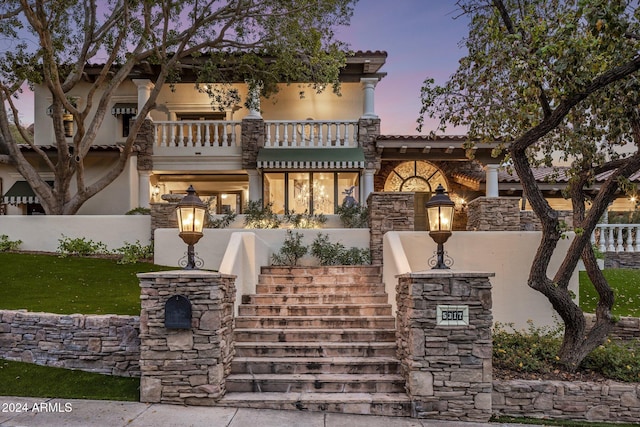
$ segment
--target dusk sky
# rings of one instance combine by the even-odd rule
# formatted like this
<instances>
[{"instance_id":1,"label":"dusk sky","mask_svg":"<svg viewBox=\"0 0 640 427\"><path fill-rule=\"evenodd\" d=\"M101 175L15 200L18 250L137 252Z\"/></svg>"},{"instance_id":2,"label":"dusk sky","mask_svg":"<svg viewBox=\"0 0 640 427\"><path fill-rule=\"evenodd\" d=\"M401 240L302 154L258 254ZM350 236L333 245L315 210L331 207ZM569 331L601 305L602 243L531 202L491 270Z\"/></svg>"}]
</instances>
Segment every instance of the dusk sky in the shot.
<instances>
[{"instance_id":1,"label":"dusk sky","mask_svg":"<svg viewBox=\"0 0 640 427\"><path fill-rule=\"evenodd\" d=\"M348 42L353 50L379 50L388 52L387 62L380 71L388 73L377 86L375 94L376 113L381 117L381 133L388 135L400 135L417 134L416 121L420 108L420 89L425 78L434 77L437 83L442 83L455 71L459 59L464 55L465 51L458 46L467 33L467 21L464 17L453 19L457 16L455 0L360 0L357 5L349 27L340 28L337 33L338 39ZM20 109L23 123L33 123L33 100L31 94L24 94ZM435 126L427 122L422 133L427 133Z\"/></svg>"},{"instance_id":2,"label":"dusk sky","mask_svg":"<svg viewBox=\"0 0 640 427\"><path fill-rule=\"evenodd\" d=\"M381 70L388 73L376 87L375 98L376 113L381 117L381 134L398 135L417 134L416 123L420 108L420 89L425 78L432 77L441 85L456 69L460 58L467 52L458 46L467 33L468 20L464 17L453 19L458 15L454 0L359 0L350 26L338 32L338 38L350 43L353 50L385 50L388 55L386 63ZM427 133L435 127L432 123L427 123L422 133Z\"/></svg>"}]
</instances>

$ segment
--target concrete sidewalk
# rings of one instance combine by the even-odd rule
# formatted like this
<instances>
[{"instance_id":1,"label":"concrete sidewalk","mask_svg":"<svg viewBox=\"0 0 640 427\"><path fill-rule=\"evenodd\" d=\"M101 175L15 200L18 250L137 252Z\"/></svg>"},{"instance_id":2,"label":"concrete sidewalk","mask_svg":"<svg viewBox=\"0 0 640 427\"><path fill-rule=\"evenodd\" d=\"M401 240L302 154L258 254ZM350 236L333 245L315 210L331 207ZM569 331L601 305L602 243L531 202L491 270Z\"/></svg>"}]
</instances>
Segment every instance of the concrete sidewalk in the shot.
<instances>
[{"instance_id":1,"label":"concrete sidewalk","mask_svg":"<svg viewBox=\"0 0 640 427\"><path fill-rule=\"evenodd\" d=\"M57 427L121 427L185 427L189 426L226 427L416 427L447 427L520 426L520 424L478 423L452 422L421 420L407 418L364 415L332 414L328 413L216 407L190 407L160 404L87 400L28 398L0 396L0 426Z\"/></svg>"}]
</instances>

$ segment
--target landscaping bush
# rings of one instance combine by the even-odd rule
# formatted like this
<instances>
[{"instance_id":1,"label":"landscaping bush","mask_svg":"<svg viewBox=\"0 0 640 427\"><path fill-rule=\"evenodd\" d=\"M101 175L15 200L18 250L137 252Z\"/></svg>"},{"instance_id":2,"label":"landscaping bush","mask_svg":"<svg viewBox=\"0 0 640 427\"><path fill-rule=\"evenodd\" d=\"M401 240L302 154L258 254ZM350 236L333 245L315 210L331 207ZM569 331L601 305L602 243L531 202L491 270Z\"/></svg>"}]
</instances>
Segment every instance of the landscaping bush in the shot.
<instances>
[{"instance_id":1,"label":"landscaping bush","mask_svg":"<svg viewBox=\"0 0 640 427\"><path fill-rule=\"evenodd\" d=\"M352 247L347 249L343 244L330 242L327 234L318 233L316 239L312 242L311 249L311 254L320 260L320 264L324 266L331 265L365 265L370 264L370 253L369 249Z\"/></svg>"},{"instance_id":2,"label":"landscaping bush","mask_svg":"<svg viewBox=\"0 0 640 427\"><path fill-rule=\"evenodd\" d=\"M95 242L89 239L83 238L70 238L62 234L62 238L58 240L58 246L57 251L60 257L64 257L72 255L78 256L82 256L100 254L108 254L109 250L105 244L101 242Z\"/></svg>"},{"instance_id":3,"label":"landscaping bush","mask_svg":"<svg viewBox=\"0 0 640 427\"><path fill-rule=\"evenodd\" d=\"M142 260L149 260L153 258L153 245L143 245L138 241L134 244L125 242L123 246L113 251L120 256L120 259L118 260L118 264L129 264L136 263Z\"/></svg>"},{"instance_id":4,"label":"landscaping bush","mask_svg":"<svg viewBox=\"0 0 640 427\"><path fill-rule=\"evenodd\" d=\"M281 221L272 209L274 203L269 203L263 207L262 200L256 201L249 201L245 210L244 209L245 219L245 223L244 221L245 228L256 229L274 229L280 227Z\"/></svg>"},{"instance_id":5,"label":"landscaping bush","mask_svg":"<svg viewBox=\"0 0 640 427\"><path fill-rule=\"evenodd\" d=\"M294 233L287 229L287 236L278 254L272 254L272 265L291 266L296 266L301 258L308 252L308 248L301 243L303 236L301 233Z\"/></svg>"},{"instance_id":6,"label":"landscaping bush","mask_svg":"<svg viewBox=\"0 0 640 427\"><path fill-rule=\"evenodd\" d=\"M0 252L13 251L17 250L22 243L22 241L20 240L13 241L9 240L9 236L5 235L0 235Z\"/></svg>"},{"instance_id":7,"label":"landscaping bush","mask_svg":"<svg viewBox=\"0 0 640 427\"><path fill-rule=\"evenodd\" d=\"M325 224L327 220L326 216L322 214L311 214L306 211L303 213L295 213L295 211L291 211L286 213L284 217L285 222L290 224L292 228L307 229L321 228L323 224Z\"/></svg>"},{"instance_id":8,"label":"landscaping bush","mask_svg":"<svg viewBox=\"0 0 640 427\"><path fill-rule=\"evenodd\" d=\"M336 210L336 214L338 214L344 226L348 228L368 228L369 212L369 208L356 203L351 203L343 202Z\"/></svg>"}]
</instances>

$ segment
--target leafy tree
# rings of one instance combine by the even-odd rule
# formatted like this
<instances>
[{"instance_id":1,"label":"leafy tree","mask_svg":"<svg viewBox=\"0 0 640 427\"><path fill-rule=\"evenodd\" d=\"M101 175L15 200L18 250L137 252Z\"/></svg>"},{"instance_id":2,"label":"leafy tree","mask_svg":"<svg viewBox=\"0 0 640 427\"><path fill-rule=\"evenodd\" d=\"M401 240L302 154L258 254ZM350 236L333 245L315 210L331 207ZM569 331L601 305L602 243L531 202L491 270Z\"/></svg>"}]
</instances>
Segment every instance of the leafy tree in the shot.
<instances>
[{"instance_id":1,"label":"leafy tree","mask_svg":"<svg viewBox=\"0 0 640 427\"><path fill-rule=\"evenodd\" d=\"M469 34L465 41L468 53L460 62L459 68L442 87L427 78L422 90L422 107L419 129L426 117L439 119L438 130L442 131L450 124L469 128L469 141L499 141L500 145L494 154L501 155L519 176L526 197L542 224L542 238L531 267L527 285L546 296L565 323L565 330L558 356L568 369L575 369L587 354L604 341L614 325L611 309L615 296L598 267L592 246L589 241L596 224L618 192L630 188L628 177L640 169L640 130L638 70L640 66L640 33L637 2L617 0L461 0L456 3L470 18ZM567 198L571 199L576 235L558 271L551 277L546 273L549 262L563 231L557 212L549 206L535 180L532 169L540 165L551 165L554 157L570 164ZM584 260L587 272L599 295L596 325L587 332L583 313L573 300L568 285L580 256ZM606 172L607 178L594 193L590 193L595 176Z\"/></svg>"},{"instance_id":2,"label":"leafy tree","mask_svg":"<svg viewBox=\"0 0 640 427\"><path fill-rule=\"evenodd\" d=\"M0 36L11 48L0 53L0 162L13 164L31 185L48 214L74 214L88 200L116 179L123 170L134 148L135 138L163 85L179 82L185 76L196 82L214 81L225 83L247 81L267 95L274 90L276 82L312 82L315 89L320 90L327 84L339 90L338 74L345 61L344 45L333 38L333 28L348 24L356 0L204 0L98 1L94 0L8 0L0 3ZM146 104L140 108L115 165L93 182L88 182L85 175L85 159L103 121L114 92L136 70L153 77L154 87ZM52 154L33 144L19 122L19 116L13 96L19 94L25 83L31 86L42 85L52 96L52 117L56 152ZM234 96L223 83L221 91L202 89L211 95L213 104L224 107L224 100ZM70 143L64 136L63 114L72 114L76 129ZM34 163L42 163L55 178L53 189L41 177ZM37 157L33 164L26 159L19 147L20 142L27 142ZM21 138L14 137L10 128L11 121L21 132ZM73 94L83 91L82 103L74 102ZM37 41L35 47L24 41L30 39ZM77 191L71 192L71 183L75 180Z\"/></svg>"}]
</instances>

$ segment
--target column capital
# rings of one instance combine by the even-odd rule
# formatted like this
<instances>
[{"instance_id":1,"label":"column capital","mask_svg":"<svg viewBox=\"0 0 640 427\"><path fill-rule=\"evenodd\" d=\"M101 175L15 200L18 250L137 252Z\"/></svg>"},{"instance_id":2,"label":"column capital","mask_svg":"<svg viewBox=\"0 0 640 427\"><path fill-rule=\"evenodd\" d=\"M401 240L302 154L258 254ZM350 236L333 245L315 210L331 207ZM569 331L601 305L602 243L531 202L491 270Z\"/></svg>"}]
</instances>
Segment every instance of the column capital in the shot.
<instances>
[{"instance_id":1,"label":"column capital","mask_svg":"<svg viewBox=\"0 0 640 427\"><path fill-rule=\"evenodd\" d=\"M139 89L142 88L148 89L150 90L154 88L155 84L149 79L132 79L132 81Z\"/></svg>"},{"instance_id":2,"label":"column capital","mask_svg":"<svg viewBox=\"0 0 640 427\"><path fill-rule=\"evenodd\" d=\"M380 79L377 78L361 78L360 81L363 87L370 87L375 88Z\"/></svg>"}]
</instances>

